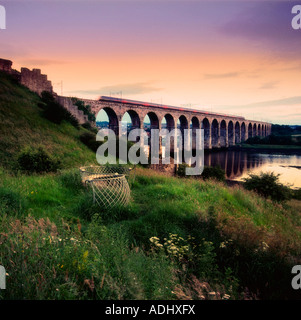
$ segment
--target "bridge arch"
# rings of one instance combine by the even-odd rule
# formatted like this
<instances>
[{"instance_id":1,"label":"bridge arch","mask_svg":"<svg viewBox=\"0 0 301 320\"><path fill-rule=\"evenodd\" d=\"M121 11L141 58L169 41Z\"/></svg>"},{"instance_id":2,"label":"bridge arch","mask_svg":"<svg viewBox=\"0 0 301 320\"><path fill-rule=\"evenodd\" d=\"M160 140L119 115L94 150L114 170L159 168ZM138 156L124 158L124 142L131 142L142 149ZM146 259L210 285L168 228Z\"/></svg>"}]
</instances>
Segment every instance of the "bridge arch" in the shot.
<instances>
[{"instance_id":1,"label":"bridge arch","mask_svg":"<svg viewBox=\"0 0 301 320\"><path fill-rule=\"evenodd\" d=\"M144 127L147 130L145 131L150 131L152 129L159 129L160 127L159 119L156 113L151 111L146 114L143 119Z\"/></svg>"},{"instance_id":2,"label":"bridge arch","mask_svg":"<svg viewBox=\"0 0 301 320\"><path fill-rule=\"evenodd\" d=\"M194 115L191 119L190 123L190 127L193 129L199 129L200 127L200 123L199 119L195 116Z\"/></svg>"},{"instance_id":3,"label":"bridge arch","mask_svg":"<svg viewBox=\"0 0 301 320\"><path fill-rule=\"evenodd\" d=\"M219 147L219 124L217 120L218 119L213 119L212 123L211 124L211 142L212 148L216 148Z\"/></svg>"},{"instance_id":4,"label":"bridge arch","mask_svg":"<svg viewBox=\"0 0 301 320\"><path fill-rule=\"evenodd\" d=\"M149 112L143 116L143 129L145 130L146 134L146 135L144 138L145 144L147 141L148 148L147 146L148 152L147 150L146 154L151 155L152 153L151 147L152 135L152 129L160 129L160 124L158 116L155 112L151 111Z\"/></svg>"},{"instance_id":5,"label":"bridge arch","mask_svg":"<svg viewBox=\"0 0 301 320\"><path fill-rule=\"evenodd\" d=\"M211 137L210 124L210 120L209 122L208 118L204 118L201 123L201 127L204 131L204 147L207 148L211 148Z\"/></svg>"},{"instance_id":6,"label":"bridge arch","mask_svg":"<svg viewBox=\"0 0 301 320\"><path fill-rule=\"evenodd\" d=\"M193 116L190 121L189 127L191 130L191 142L192 150L195 150L196 148L196 142L197 130L200 129L200 123L199 119L195 116ZM194 153L193 156L195 155Z\"/></svg>"},{"instance_id":7,"label":"bridge arch","mask_svg":"<svg viewBox=\"0 0 301 320\"><path fill-rule=\"evenodd\" d=\"M105 107L101 109L100 109L97 114L96 117L98 119L97 121L109 122L107 127L115 132L116 135L120 134L119 133L119 120L117 115L113 109L109 107Z\"/></svg>"},{"instance_id":8,"label":"bridge arch","mask_svg":"<svg viewBox=\"0 0 301 320\"><path fill-rule=\"evenodd\" d=\"M241 142L241 138L240 125L238 121L236 121L234 131L235 129L235 144L239 144Z\"/></svg>"},{"instance_id":9,"label":"bridge arch","mask_svg":"<svg viewBox=\"0 0 301 320\"><path fill-rule=\"evenodd\" d=\"M170 132L175 129L175 119L169 112L162 117L161 123L161 127L162 129L166 129L169 133ZM175 155L175 142L176 140L174 136L173 135L170 139L170 144L169 146L172 157L176 156ZM159 139L161 139L161 145L165 147L167 142L165 135L162 136L164 137Z\"/></svg>"},{"instance_id":10,"label":"bridge arch","mask_svg":"<svg viewBox=\"0 0 301 320\"><path fill-rule=\"evenodd\" d=\"M161 127L163 128L162 124L166 125L164 127L169 131L173 130L174 128L175 130L175 121L174 117L171 114L167 113L169 114L165 114L162 119L161 123Z\"/></svg>"},{"instance_id":11,"label":"bridge arch","mask_svg":"<svg viewBox=\"0 0 301 320\"><path fill-rule=\"evenodd\" d=\"M249 123L248 128L248 138L252 138L253 134L252 133L252 123Z\"/></svg>"},{"instance_id":12,"label":"bridge arch","mask_svg":"<svg viewBox=\"0 0 301 320\"><path fill-rule=\"evenodd\" d=\"M130 120L131 122L131 124L127 126L127 131L131 130L132 129L136 129L141 127L140 118L137 112L133 110L130 109L123 113L121 120L123 122Z\"/></svg>"},{"instance_id":13,"label":"bridge arch","mask_svg":"<svg viewBox=\"0 0 301 320\"><path fill-rule=\"evenodd\" d=\"M188 129L188 119L183 115L179 116L179 117L177 121L177 127L178 133L177 131L178 136L181 136L182 140L182 151L184 155L184 148L185 144L184 137L184 130L187 129Z\"/></svg>"},{"instance_id":14,"label":"bridge arch","mask_svg":"<svg viewBox=\"0 0 301 320\"><path fill-rule=\"evenodd\" d=\"M186 116L182 115L178 118L177 122L177 126L180 130L184 132L183 130L186 129L188 129L188 120Z\"/></svg>"},{"instance_id":15,"label":"bridge arch","mask_svg":"<svg viewBox=\"0 0 301 320\"><path fill-rule=\"evenodd\" d=\"M256 123L254 123L253 128L253 137L256 137L257 135L257 128Z\"/></svg>"},{"instance_id":16,"label":"bridge arch","mask_svg":"<svg viewBox=\"0 0 301 320\"><path fill-rule=\"evenodd\" d=\"M246 127L245 122L242 122L241 127L241 140L240 138L241 142L242 142L246 140Z\"/></svg>"},{"instance_id":17,"label":"bridge arch","mask_svg":"<svg viewBox=\"0 0 301 320\"><path fill-rule=\"evenodd\" d=\"M220 146L222 147L226 147L227 145L227 125L225 120L223 119L220 124Z\"/></svg>"},{"instance_id":18,"label":"bridge arch","mask_svg":"<svg viewBox=\"0 0 301 320\"><path fill-rule=\"evenodd\" d=\"M231 119L228 123L228 142L229 146L235 145L234 144L234 125L232 120Z\"/></svg>"}]
</instances>

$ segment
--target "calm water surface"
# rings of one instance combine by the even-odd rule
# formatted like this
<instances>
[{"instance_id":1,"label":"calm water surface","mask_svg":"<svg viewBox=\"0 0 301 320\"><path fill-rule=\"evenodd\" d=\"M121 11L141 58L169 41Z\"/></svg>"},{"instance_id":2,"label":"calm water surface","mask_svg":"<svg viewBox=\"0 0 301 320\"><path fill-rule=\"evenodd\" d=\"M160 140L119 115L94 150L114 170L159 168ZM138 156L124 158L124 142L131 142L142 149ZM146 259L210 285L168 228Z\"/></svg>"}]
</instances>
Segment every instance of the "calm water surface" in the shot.
<instances>
[{"instance_id":1,"label":"calm water surface","mask_svg":"<svg viewBox=\"0 0 301 320\"><path fill-rule=\"evenodd\" d=\"M205 165L215 166L219 164L225 171L228 179L241 181L244 178L248 177L249 173L255 174L259 174L262 172L273 172L280 175L279 179L281 183L288 184L293 188L301 188L301 154L287 154L265 153L247 151L217 151L219 152L205 153Z\"/></svg>"}]
</instances>

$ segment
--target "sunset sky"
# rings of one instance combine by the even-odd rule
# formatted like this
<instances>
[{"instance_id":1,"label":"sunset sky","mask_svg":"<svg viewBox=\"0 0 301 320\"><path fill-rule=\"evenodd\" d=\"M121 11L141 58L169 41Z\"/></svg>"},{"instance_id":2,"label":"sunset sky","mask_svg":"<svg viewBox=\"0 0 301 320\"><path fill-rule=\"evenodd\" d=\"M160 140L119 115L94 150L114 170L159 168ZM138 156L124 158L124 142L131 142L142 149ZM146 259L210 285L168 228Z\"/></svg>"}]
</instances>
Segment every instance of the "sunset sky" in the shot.
<instances>
[{"instance_id":1,"label":"sunset sky","mask_svg":"<svg viewBox=\"0 0 301 320\"><path fill-rule=\"evenodd\" d=\"M18 70L22 67L40 68L52 82L57 93L61 94L61 81L63 81L63 95L95 99L101 95L121 96L117 93L121 91L124 98L153 102L204 110L220 111L244 116L250 119L262 120L283 124L301 124L301 29L297 30L291 29L292 7L301 2L289 1L173 1L169 0L111 1L46 1L42 0L28 1L0 1L6 9L7 17L7 30L0 30L0 57L14 61L13 67Z\"/></svg>"}]
</instances>

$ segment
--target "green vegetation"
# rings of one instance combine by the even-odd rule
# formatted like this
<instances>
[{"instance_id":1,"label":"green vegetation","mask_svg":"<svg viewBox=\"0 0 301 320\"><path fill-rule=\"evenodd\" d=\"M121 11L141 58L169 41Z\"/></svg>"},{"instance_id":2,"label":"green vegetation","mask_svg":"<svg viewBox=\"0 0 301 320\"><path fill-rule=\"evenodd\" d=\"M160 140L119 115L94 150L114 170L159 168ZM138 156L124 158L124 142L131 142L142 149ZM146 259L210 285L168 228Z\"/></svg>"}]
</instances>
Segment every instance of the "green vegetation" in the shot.
<instances>
[{"instance_id":1,"label":"green vegetation","mask_svg":"<svg viewBox=\"0 0 301 320\"><path fill-rule=\"evenodd\" d=\"M0 164L6 168L15 168L15 164L20 153L25 147L30 147L36 149L42 146L47 150L49 154L54 155L60 159L63 168L69 168L86 164L96 164L95 154L78 139L82 133L87 132L84 128L77 129L67 121L63 121L59 124L54 123L43 117L43 113L44 109L38 106L43 103L39 97L24 87L16 83L14 79L0 71Z\"/></svg>"},{"instance_id":2,"label":"green vegetation","mask_svg":"<svg viewBox=\"0 0 301 320\"><path fill-rule=\"evenodd\" d=\"M79 130L79 123L77 119L65 108L57 102L55 100L54 96L50 93L46 91L45 91L43 92L42 93L42 103L37 104L43 109L43 116L47 119L57 124L61 124L63 122L61 121L66 121L70 123Z\"/></svg>"},{"instance_id":3,"label":"green vegetation","mask_svg":"<svg viewBox=\"0 0 301 320\"><path fill-rule=\"evenodd\" d=\"M225 171L218 165L213 167L205 166L204 165L204 169L202 173L201 177L206 180L209 179L214 179L218 181L225 181Z\"/></svg>"},{"instance_id":4,"label":"green vegetation","mask_svg":"<svg viewBox=\"0 0 301 320\"><path fill-rule=\"evenodd\" d=\"M248 138L245 142L240 145L244 148L270 149L289 150L301 150L301 126L274 125L272 125L272 134L266 137L261 137L257 136Z\"/></svg>"},{"instance_id":5,"label":"green vegetation","mask_svg":"<svg viewBox=\"0 0 301 320\"><path fill-rule=\"evenodd\" d=\"M96 118L94 114L91 109L91 106L87 104L86 104L81 100L80 100L77 98L74 97L72 98L73 104L77 106L80 111L81 109L84 113L84 114L88 116L88 120L91 121L96 121Z\"/></svg>"},{"instance_id":6,"label":"green vegetation","mask_svg":"<svg viewBox=\"0 0 301 320\"><path fill-rule=\"evenodd\" d=\"M297 135L301 135L301 126L299 125L294 126L284 125L272 124L272 134L274 135L281 136L285 135L284 136L290 135L291 136Z\"/></svg>"},{"instance_id":7,"label":"green vegetation","mask_svg":"<svg viewBox=\"0 0 301 320\"><path fill-rule=\"evenodd\" d=\"M301 137L299 136L283 135L279 136L272 134L271 135L261 138L257 136L256 137L252 137L246 140L244 144L252 144L282 146L301 146Z\"/></svg>"},{"instance_id":8,"label":"green vegetation","mask_svg":"<svg viewBox=\"0 0 301 320\"><path fill-rule=\"evenodd\" d=\"M250 177L245 179L244 186L247 190L251 190L256 192L265 198L269 198L275 201L279 201L279 202L288 200L292 198L293 193L289 187L284 185L279 182L279 175L275 175L272 171L272 173L261 173L260 175L256 175L250 174Z\"/></svg>"},{"instance_id":9,"label":"green vegetation","mask_svg":"<svg viewBox=\"0 0 301 320\"><path fill-rule=\"evenodd\" d=\"M7 284L9 289L0 292L1 298L12 299L213 299L232 299L257 298L274 299L295 297L296 292L290 288L292 265L300 263L301 243L301 226L300 205L279 205L238 187L230 188L218 182L164 176L147 169L138 169L134 180L130 178L132 201L128 207L106 212L93 204L90 191L81 184L78 170L68 170L57 174L35 175L12 175L4 171L0 172L0 240L1 244L0 263L5 266L8 273Z\"/></svg>"},{"instance_id":10,"label":"green vegetation","mask_svg":"<svg viewBox=\"0 0 301 320\"><path fill-rule=\"evenodd\" d=\"M205 180L212 179L219 181L225 181L225 171L218 165L214 167L206 166L205 165L202 173L201 178ZM183 163L184 164L179 164L176 171L176 175L179 177L186 177L186 168L189 167L187 164ZM199 176L192 176L192 178L199 178Z\"/></svg>"},{"instance_id":11,"label":"green vegetation","mask_svg":"<svg viewBox=\"0 0 301 320\"><path fill-rule=\"evenodd\" d=\"M18 165L18 169L22 170L28 173L38 173L55 172L61 168L61 164L60 160L52 157L42 146L35 150L30 148L24 149L19 155L17 159Z\"/></svg>"}]
</instances>

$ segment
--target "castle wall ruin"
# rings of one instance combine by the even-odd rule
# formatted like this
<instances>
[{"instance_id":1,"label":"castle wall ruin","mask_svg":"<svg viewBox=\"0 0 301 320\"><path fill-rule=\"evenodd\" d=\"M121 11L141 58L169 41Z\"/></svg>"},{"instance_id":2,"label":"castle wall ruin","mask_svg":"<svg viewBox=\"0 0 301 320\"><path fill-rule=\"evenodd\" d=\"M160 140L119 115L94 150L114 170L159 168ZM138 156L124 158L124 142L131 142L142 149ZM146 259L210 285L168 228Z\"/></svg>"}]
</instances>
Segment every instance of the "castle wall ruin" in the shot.
<instances>
[{"instance_id":1,"label":"castle wall ruin","mask_svg":"<svg viewBox=\"0 0 301 320\"><path fill-rule=\"evenodd\" d=\"M6 72L7 73L11 73L12 71L12 61L3 59L0 59L0 71Z\"/></svg>"},{"instance_id":2,"label":"castle wall ruin","mask_svg":"<svg viewBox=\"0 0 301 320\"><path fill-rule=\"evenodd\" d=\"M52 82L47 79L47 75L42 74L40 69L36 69L30 70L27 68L21 68L21 72L20 72L11 68L13 63L12 60L0 59L0 71L10 74L22 84L30 90L36 93L41 96L41 92L45 91L49 92L53 94L57 102L61 104L64 107L82 124L89 121L88 116L84 114L83 110L79 110L77 106L73 105L72 99L68 97L58 96L53 90Z\"/></svg>"},{"instance_id":3,"label":"castle wall ruin","mask_svg":"<svg viewBox=\"0 0 301 320\"><path fill-rule=\"evenodd\" d=\"M40 95L43 91L47 91L53 93L53 89L51 81L47 80L47 75L41 74L41 70L39 69L33 69L32 71L26 68L21 68L21 74L20 83L28 88L32 91L35 92Z\"/></svg>"}]
</instances>

